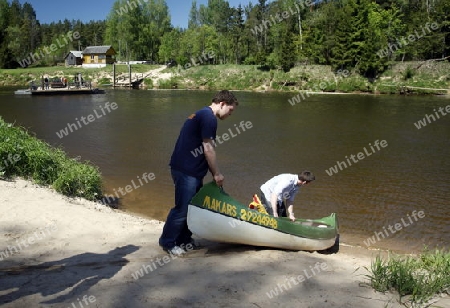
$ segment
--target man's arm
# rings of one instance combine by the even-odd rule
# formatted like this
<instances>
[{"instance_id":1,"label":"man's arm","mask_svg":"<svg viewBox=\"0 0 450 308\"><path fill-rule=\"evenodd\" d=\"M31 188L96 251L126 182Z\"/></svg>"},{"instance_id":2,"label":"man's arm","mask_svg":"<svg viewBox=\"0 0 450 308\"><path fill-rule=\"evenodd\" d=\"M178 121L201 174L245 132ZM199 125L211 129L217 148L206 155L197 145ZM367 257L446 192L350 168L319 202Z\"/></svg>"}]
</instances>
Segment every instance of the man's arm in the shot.
<instances>
[{"instance_id":1,"label":"man's arm","mask_svg":"<svg viewBox=\"0 0 450 308\"><path fill-rule=\"evenodd\" d=\"M206 159L208 163L209 169L215 181L218 186L222 186L223 184L224 177L220 172L217 161L216 154L214 147L213 140L211 139L203 139L204 154Z\"/></svg>"}]
</instances>

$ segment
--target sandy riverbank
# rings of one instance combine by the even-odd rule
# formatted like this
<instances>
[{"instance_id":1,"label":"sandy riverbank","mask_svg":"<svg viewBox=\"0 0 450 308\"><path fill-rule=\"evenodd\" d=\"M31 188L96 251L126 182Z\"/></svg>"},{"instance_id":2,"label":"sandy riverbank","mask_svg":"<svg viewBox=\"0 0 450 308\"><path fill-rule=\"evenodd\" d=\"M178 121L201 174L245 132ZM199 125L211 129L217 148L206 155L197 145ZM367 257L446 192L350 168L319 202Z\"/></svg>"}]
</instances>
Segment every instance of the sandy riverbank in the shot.
<instances>
[{"instance_id":1,"label":"sandy riverbank","mask_svg":"<svg viewBox=\"0 0 450 308\"><path fill-rule=\"evenodd\" d=\"M381 294L364 285L370 260L379 252L348 246L342 244L338 253L329 255L316 253L285 251L244 246L217 244L198 239L206 248L193 252L182 258L171 258L160 249L157 243L163 223L108 208L102 205L84 200L71 200L49 190L19 179L15 181L0 181L0 306L5 307L68 307L75 308L98 307L335 307L401 307L395 294ZM439 301L440 307L450 307L450 300L445 298Z\"/></svg>"}]
</instances>

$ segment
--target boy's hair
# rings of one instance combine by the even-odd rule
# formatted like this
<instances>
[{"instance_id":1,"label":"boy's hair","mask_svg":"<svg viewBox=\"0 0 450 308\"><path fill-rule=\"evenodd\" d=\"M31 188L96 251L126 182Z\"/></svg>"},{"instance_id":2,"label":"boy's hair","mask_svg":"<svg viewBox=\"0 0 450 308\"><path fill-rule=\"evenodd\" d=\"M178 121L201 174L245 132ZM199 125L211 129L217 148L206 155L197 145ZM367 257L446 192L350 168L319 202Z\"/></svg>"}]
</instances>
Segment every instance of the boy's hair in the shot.
<instances>
[{"instance_id":1,"label":"boy's hair","mask_svg":"<svg viewBox=\"0 0 450 308\"><path fill-rule=\"evenodd\" d=\"M309 171L305 170L306 171L302 171L299 175L299 180L303 181L310 182L315 180L315 177L313 173Z\"/></svg>"},{"instance_id":2,"label":"boy's hair","mask_svg":"<svg viewBox=\"0 0 450 308\"><path fill-rule=\"evenodd\" d=\"M237 107L238 103L239 105L238 101L234 95L230 91L226 90L221 90L213 97L212 102L218 104L216 103L224 102L228 105L233 105L234 103Z\"/></svg>"}]
</instances>

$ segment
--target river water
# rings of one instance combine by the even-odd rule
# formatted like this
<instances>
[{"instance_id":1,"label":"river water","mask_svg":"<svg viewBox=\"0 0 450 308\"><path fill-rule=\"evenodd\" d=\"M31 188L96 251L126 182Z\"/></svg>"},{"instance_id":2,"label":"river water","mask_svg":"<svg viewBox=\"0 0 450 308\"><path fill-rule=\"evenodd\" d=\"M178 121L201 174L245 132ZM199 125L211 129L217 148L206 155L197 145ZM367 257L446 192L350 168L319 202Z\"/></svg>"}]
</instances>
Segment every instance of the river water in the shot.
<instances>
[{"instance_id":1,"label":"river water","mask_svg":"<svg viewBox=\"0 0 450 308\"><path fill-rule=\"evenodd\" d=\"M268 93L234 92L241 104L231 117L219 123L218 134L223 138L216 148L220 168L225 177L224 189L232 196L247 205L261 184L273 176L282 173L298 173L305 169L311 170L316 176L316 181L301 190L296 199L295 212L298 218L319 218L336 211L340 221L341 242L366 247L375 247L404 252L417 252L425 247L450 247L449 201L450 181L450 116L445 115L450 98L443 96L313 95L291 106L292 98L298 93ZM37 136L54 146L62 147L70 156L90 161L99 167L102 173L106 193L120 196L123 210L164 221L173 203L173 189L168 162L181 126L188 115L208 104L215 92L174 90L107 90L105 94L94 95L39 97L13 95L12 88L1 88L0 93L0 114L5 120L27 128ZM124 191L127 185L133 185L131 192ZM419 126L418 121L426 119L426 125ZM143 181L145 173L153 175ZM213 180L208 174L204 182ZM60 131L66 129L67 137Z\"/></svg>"}]
</instances>

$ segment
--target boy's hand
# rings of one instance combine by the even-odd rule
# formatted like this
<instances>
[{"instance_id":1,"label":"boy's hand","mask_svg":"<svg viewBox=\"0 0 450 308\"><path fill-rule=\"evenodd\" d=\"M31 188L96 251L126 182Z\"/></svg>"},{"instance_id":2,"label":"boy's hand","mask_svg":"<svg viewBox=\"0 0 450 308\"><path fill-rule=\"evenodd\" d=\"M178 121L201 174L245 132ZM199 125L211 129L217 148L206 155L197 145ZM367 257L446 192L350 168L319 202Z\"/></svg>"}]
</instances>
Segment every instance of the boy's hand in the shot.
<instances>
[{"instance_id":1,"label":"boy's hand","mask_svg":"<svg viewBox=\"0 0 450 308\"><path fill-rule=\"evenodd\" d=\"M291 221L295 221L296 219L293 213L292 212L289 216L289 217Z\"/></svg>"}]
</instances>

